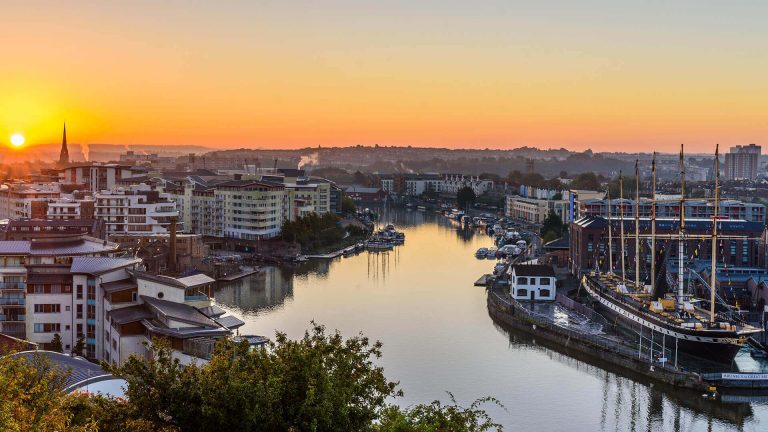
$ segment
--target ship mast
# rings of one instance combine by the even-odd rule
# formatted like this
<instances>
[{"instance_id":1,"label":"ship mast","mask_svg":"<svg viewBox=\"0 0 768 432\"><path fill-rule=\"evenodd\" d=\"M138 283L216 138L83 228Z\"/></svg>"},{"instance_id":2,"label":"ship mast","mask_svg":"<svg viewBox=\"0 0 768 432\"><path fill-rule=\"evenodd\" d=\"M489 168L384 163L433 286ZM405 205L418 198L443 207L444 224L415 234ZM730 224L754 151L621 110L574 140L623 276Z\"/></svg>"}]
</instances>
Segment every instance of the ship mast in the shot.
<instances>
[{"instance_id":1,"label":"ship mast","mask_svg":"<svg viewBox=\"0 0 768 432\"><path fill-rule=\"evenodd\" d=\"M625 248L624 225L623 197L623 175L621 171L620 172L619 180L620 186L620 227L621 249L621 269L622 281L625 281Z\"/></svg>"},{"instance_id":2,"label":"ship mast","mask_svg":"<svg viewBox=\"0 0 768 432\"><path fill-rule=\"evenodd\" d=\"M715 318L715 300L716 278L716 269L717 237L717 225L719 201L719 143L716 147L715 158L715 174L714 197L714 204L713 227L712 238L710 284L710 324L714 324Z\"/></svg>"},{"instance_id":3,"label":"ship mast","mask_svg":"<svg viewBox=\"0 0 768 432\"><path fill-rule=\"evenodd\" d=\"M640 205L639 196L639 177L638 160L636 160L635 169L635 181L636 185L635 204L635 247L634 251L635 265L635 290L639 289L640 250L639 249L639 203Z\"/></svg>"},{"instance_id":4,"label":"ship mast","mask_svg":"<svg viewBox=\"0 0 768 432\"><path fill-rule=\"evenodd\" d=\"M608 216L607 214L608 226L608 240L609 244L608 248L609 266L609 273L612 274L613 272L613 263L612 240L612 234L611 211L610 186L607 189L607 210Z\"/></svg>"},{"instance_id":5,"label":"ship mast","mask_svg":"<svg viewBox=\"0 0 768 432\"><path fill-rule=\"evenodd\" d=\"M652 294L654 292L655 279L655 225L656 214L655 203L656 181L656 152L654 152L652 162L652 188L651 211L651 279L650 284Z\"/></svg>"},{"instance_id":6,"label":"ship mast","mask_svg":"<svg viewBox=\"0 0 768 432\"><path fill-rule=\"evenodd\" d=\"M677 305L679 310L683 310L684 286L684 259L685 215L685 175L684 152L684 148L681 143L680 160L681 188L681 193L679 213L680 223L679 222L678 245L678 276L677 299Z\"/></svg>"}]
</instances>

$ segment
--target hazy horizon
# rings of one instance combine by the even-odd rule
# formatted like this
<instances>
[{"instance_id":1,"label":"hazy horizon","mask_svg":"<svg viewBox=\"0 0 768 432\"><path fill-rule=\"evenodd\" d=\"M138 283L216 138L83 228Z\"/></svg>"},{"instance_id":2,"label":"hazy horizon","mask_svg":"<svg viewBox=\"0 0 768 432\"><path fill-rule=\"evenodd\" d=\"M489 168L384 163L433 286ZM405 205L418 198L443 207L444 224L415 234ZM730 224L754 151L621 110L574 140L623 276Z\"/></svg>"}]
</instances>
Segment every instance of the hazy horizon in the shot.
<instances>
[{"instance_id":1,"label":"hazy horizon","mask_svg":"<svg viewBox=\"0 0 768 432\"><path fill-rule=\"evenodd\" d=\"M29 145L59 142L62 122L67 122L72 142L126 145L197 145L215 148L302 148L365 145L513 149L521 146L601 151L661 151L674 153L682 142L690 152L712 152L716 142L725 147L766 141L768 112L767 59L760 54L768 43L768 30L762 22L768 8L765 2L557 1L528 2L495 0L481 3L433 1L376 3L347 1L309 2L194 2L169 0L164 2L72 2L32 1L3 5L4 68L0 71L0 144L6 145L12 133L23 133Z\"/></svg>"}]
</instances>

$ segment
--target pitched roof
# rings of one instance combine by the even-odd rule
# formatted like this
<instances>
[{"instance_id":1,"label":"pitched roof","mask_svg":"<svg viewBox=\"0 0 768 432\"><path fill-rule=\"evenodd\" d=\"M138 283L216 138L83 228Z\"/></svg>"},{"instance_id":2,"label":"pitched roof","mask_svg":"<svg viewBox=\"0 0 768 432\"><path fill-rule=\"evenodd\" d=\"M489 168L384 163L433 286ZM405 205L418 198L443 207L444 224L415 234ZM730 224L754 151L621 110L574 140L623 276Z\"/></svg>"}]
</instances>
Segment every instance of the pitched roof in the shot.
<instances>
[{"instance_id":1,"label":"pitched roof","mask_svg":"<svg viewBox=\"0 0 768 432\"><path fill-rule=\"evenodd\" d=\"M5 255L29 255L31 248L31 242L27 241L0 241L0 254Z\"/></svg>"},{"instance_id":2,"label":"pitched roof","mask_svg":"<svg viewBox=\"0 0 768 432\"><path fill-rule=\"evenodd\" d=\"M190 288L210 284L216 281L203 273L182 278L174 278L169 276L155 275L144 272L131 272L136 277L142 279L149 280L181 288Z\"/></svg>"},{"instance_id":3,"label":"pitched roof","mask_svg":"<svg viewBox=\"0 0 768 432\"><path fill-rule=\"evenodd\" d=\"M123 324L139 321L146 319L152 318L153 314L143 305L135 305L131 306L112 310L108 312L109 317L114 323Z\"/></svg>"},{"instance_id":4,"label":"pitched roof","mask_svg":"<svg viewBox=\"0 0 768 432\"><path fill-rule=\"evenodd\" d=\"M140 258L123 258L101 257L75 257L73 260L71 270L72 273L97 275L121 268L142 262Z\"/></svg>"},{"instance_id":5,"label":"pitched roof","mask_svg":"<svg viewBox=\"0 0 768 432\"><path fill-rule=\"evenodd\" d=\"M514 271L516 276L536 276L551 277L555 277L555 273L551 266L547 265L535 264L522 264L513 266Z\"/></svg>"},{"instance_id":6,"label":"pitched roof","mask_svg":"<svg viewBox=\"0 0 768 432\"><path fill-rule=\"evenodd\" d=\"M150 308L171 319L184 322L195 325L207 327L219 327L219 325L195 308L186 304L168 301L142 295L141 298Z\"/></svg>"},{"instance_id":7,"label":"pitched roof","mask_svg":"<svg viewBox=\"0 0 768 432\"><path fill-rule=\"evenodd\" d=\"M246 323L234 316L225 316L214 319L218 324L229 329L235 329L242 326Z\"/></svg>"},{"instance_id":8,"label":"pitched roof","mask_svg":"<svg viewBox=\"0 0 768 432\"><path fill-rule=\"evenodd\" d=\"M129 278L127 279L102 283L101 286L105 292L110 293L127 289L137 288L137 283Z\"/></svg>"}]
</instances>

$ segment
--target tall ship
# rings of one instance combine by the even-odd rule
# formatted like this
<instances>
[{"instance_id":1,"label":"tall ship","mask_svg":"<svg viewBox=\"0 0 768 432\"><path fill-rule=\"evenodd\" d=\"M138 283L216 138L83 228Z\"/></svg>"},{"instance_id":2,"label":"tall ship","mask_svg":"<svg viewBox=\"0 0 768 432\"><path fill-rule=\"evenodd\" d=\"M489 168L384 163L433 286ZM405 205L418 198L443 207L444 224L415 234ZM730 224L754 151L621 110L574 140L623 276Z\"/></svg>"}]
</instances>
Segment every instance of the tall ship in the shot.
<instances>
[{"instance_id":1,"label":"tall ship","mask_svg":"<svg viewBox=\"0 0 768 432\"><path fill-rule=\"evenodd\" d=\"M711 242L711 256L710 279L708 283L696 273L700 284L709 291L709 299L696 297L693 292L685 292L685 276L687 272L692 279L695 275L687 269L686 241L689 237L686 232L685 207L685 168L683 151L681 147L680 158L681 192L679 200L679 219L676 224L678 229L675 235L656 236L656 159L654 154L652 169L653 176L652 187L650 235L641 235L639 224L639 175L637 162L635 168L635 228L632 236L624 236L624 211L620 208L621 273L616 275L613 264L613 251L609 250L608 257L609 261L608 272L593 271L583 275L581 287L594 301L595 309L629 331L639 333L641 347L645 339L660 348L657 353L674 352L676 363L678 351L718 363L730 364L749 336L763 331L746 323L728 305L722 304L716 292L717 248L718 238L745 238L741 236L718 236L718 229L723 223L718 215L719 193L718 150L715 154L714 214L706 238L698 234L694 238ZM656 252L655 243L658 236L672 244L677 243L676 266L665 257L666 265L660 266L667 274L663 278L657 277ZM640 262L639 253L641 240L650 243L650 285L640 280ZM625 271L625 240L633 237L635 244L635 260L634 280L628 280ZM609 195L608 208L608 227L609 249L613 244L613 230L611 222L611 204ZM660 289L658 280L666 281L669 290ZM623 179L620 175L621 204L623 207ZM670 267L676 267L676 273L671 271Z\"/></svg>"}]
</instances>

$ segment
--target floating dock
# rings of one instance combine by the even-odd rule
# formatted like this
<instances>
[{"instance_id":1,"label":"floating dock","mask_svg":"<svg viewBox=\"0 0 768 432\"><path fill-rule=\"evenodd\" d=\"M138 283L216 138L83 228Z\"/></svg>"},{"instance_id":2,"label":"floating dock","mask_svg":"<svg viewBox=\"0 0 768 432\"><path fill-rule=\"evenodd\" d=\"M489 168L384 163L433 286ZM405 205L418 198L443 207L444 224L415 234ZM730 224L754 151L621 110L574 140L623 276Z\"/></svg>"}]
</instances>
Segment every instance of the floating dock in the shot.
<instances>
[{"instance_id":1,"label":"floating dock","mask_svg":"<svg viewBox=\"0 0 768 432\"><path fill-rule=\"evenodd\" d=\"M256 268L245 270L241 272L230 275L223 276L218 278L217 281L230 282L236 280L258 273L260 270L257 266Z\"/></svg>"}]
</instances>

